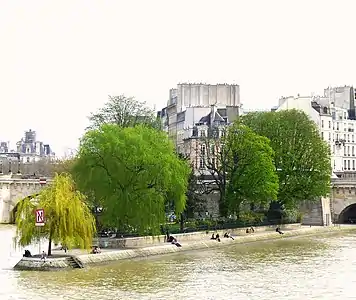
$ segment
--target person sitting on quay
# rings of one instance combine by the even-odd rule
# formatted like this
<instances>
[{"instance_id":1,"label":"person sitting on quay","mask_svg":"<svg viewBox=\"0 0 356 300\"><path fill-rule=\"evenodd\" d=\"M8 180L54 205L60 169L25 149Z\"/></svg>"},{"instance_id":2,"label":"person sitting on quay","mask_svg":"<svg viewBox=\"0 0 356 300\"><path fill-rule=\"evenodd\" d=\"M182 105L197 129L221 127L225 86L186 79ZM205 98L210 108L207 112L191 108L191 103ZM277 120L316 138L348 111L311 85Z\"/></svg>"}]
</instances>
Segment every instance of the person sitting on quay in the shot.
<instances>
[{"instance_id":1,"label":"person sitting on quay","mask_svg":"<svg viewBox=\"0 0 356 300\"><path fill-rule=\"evenodd\" d=\"M99 247L97 246L93 246L92 249L91 254L97 254L101 253L101 251Z\"/></svg>"},{"instance_id":2,"label":"person sitting on quay","mask_svg":"<svg viewBox=\"0 0 356 300\"><path fill-rule=\"evenodd\" d=\"M174 238L174 241L173 239L172 244L176 245L178 247L182 247L180 243L178 242L176 238Z\"/></svg>"},{"instance_id":3,"label":"person sitting on quay","mask_svg":"<svg viewBox=\"0 0 356 300\"><path fill-rule=\"evenodd\" d=\"M230 239L234 240L233 236L229 233L227 231L224 235L224 238L232 238Z\"/></svg>"},{"instance_id":4,"label":"person sitting on quay","mask_svg":"<svg viewBox=\"0 0 356 300\"><path fill-rule=\"evenodd\" d=\"M284 234L280 229L279 225L276 229L276 232L280 234Z\"/></svg>"},{"instance_id":5,"label":"person sitting on quay","mask_svg":"<svg viewBox=\"0 0 356 300\"><path fill-rule=\"evenodd\" d=\"M29 250L25 250L25 252L23 256L24 257L32 257L31 252Z\"/></svg>"},{"instance_id":6,"label":"person sitting on quay","mask_svg":"<svg viewBox=\"0 0 356 300\"><path fill-rule=\"evenodd\" d=\"M175 239L176 240L173 236L168 234L166 242L167 241L168 243L172 243Z\"/></svg>"},{"instance_id":7,"label":"person sitting on quay","mask_svg":"<svg viewBox=\"0 0 356 300\"><path fill-rule=\"evenodd\" d=\"M219 242L221 242L219 234L217 232L216 236L216 240Z\"/></svg>"},{"instance_id":8,"label":"person sitting on quay","mask_svg":"<svg viewBox=\"0 0 356 300\"><path fill-rule=\"evenodd\" d=\"M212 240L216 240L215 234L213 232L211 239Z\"/></svg>"}]
</instances>

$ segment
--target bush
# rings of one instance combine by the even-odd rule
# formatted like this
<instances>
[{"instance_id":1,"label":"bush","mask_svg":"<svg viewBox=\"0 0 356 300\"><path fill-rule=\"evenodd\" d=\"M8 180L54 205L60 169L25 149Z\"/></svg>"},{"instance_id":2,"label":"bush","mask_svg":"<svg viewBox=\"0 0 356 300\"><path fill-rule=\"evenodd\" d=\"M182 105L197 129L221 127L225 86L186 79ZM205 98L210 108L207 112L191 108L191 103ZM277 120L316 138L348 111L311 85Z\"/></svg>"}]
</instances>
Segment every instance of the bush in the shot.
<instances>
[{"instance_id":1,"label":"bush","mask_svg":"<svg viewBox=\"0 0 356 300\"><path fill-rule=\"evenodd\" d=\"M297 223L301 218L301 213L296 209L286 209L283 211L282 218L282 222L285 223Z\"/></svg>"}]
</instances>

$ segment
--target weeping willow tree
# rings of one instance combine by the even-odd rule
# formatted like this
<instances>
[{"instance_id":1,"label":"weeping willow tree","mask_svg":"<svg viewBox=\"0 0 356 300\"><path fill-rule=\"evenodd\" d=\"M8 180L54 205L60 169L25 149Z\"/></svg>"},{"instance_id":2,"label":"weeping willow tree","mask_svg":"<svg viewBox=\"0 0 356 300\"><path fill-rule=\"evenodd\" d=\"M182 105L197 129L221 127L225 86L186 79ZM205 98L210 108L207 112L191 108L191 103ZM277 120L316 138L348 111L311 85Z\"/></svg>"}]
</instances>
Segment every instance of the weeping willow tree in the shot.
<instances>
[{"instance_id":1,"label":"weeping willow tree","mask_svg":"<svg viewBox=\"0 0 356 300\"><path fill-rule=\"evenodd\" d=\"M94 199L100 199L103 209L101 219L104 226L126 230L134 231L144 234L149 233L158 233L160 224L165 221L165 208L168 203L173 205L178 216L185 209L187 185L190 169L187 163L179 159L175 153L173 146L164 132L140 125L126 128L111 124L106 124L97 129L88 131L82 139L79 152L73 168L75 180L80 190L92 193Z\"/></svg>"},{"instance_id":2,"label":"weeping willow tree","mask_svg":"<svg viewBox=\"0 0 356 300\"><path fill-rule=\"evenodd\" d=\"M48 255L51 255L51 242L65 244L69 249L72 247L78 247L82 249L89 249L92 244L92 240L96 230L95 225L95 220L90 210L86 204L84 195L75 190L73 181L70 175L63 173L54 177L53 183L41 191L36 199L26 198L19 202L16 217L16 222L17 228L15 240L17 244L23 247L29 245L33 242L45 237L49 240L48 249ZM35 226L35 210L39 208L44 209L45 217L45 226L39 228Z\"/></svg>"}]
</instances>

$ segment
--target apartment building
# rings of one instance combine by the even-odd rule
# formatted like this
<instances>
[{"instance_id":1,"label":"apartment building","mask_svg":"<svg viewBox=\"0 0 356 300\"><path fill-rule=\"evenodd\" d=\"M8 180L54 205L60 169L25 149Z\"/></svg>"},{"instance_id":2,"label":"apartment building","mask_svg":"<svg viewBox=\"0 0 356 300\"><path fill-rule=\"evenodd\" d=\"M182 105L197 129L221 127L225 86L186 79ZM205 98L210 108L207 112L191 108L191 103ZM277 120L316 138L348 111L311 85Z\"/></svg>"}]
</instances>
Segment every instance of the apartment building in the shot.
<instances>
[{"instance_id":1,"label":"apartment building","mask_svg":"<svg viewBox=\"0 0 356 300\"><path fill-rule=\"evenodd\" d=\"M320 130L321 137L327 142L330 148L332 169L335 174L346 171L356 171L356 135L355 131L356 127L355 112L355 92L352 86L325 88L323 96L308 96L284 97L279 100L279 106L277 110L290 109L298 109L304 111L317 125Z\"/></svg>"},{"instance_id":2,"label":"apartment building","mask_svg":"<svg viewBox=\"0 0 356 300\"><path fill-rule=\"evenodd\" d=\"M193 134L193 130L202 119L211 113L212 107L221 113L223 118L229 119L231 121L239 115L240 105L240 89L238 85L220 84L213 85L200 83L183 83L177 85L177 88L169 90L169 99L165 108L158 112L158 117L160 117L162 122L162 126L174 143L176 148L179 153L185 152L184 148L185 140L190 138Z\"/></svg>"}]
</instances>

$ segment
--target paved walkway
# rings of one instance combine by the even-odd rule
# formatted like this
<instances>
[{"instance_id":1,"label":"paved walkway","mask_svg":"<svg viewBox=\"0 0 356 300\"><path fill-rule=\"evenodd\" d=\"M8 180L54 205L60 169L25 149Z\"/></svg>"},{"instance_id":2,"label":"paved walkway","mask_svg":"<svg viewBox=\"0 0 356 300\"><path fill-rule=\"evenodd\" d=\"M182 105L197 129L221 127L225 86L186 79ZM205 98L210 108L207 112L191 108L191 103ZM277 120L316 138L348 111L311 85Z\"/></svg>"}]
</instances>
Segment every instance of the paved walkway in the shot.
<instances>
[{"instance_id":1,"label":"paved walkway","mask_svg":"<svg viewBox=\"0 0 356 300\"><path fill-rule=\"evenodd\" d=\"M158 243L149 244L142 246L137 246L126 248L120 248L116 249L108 248L101 248L101 250L104 254L104 252L121 251L131 249L135 249L158 246L169 245L169 243L160 242L156 242ZM242 233L238 235L233 235L234 239L239 239L237 238L249 235L257 235L259 236L267 234L265 233L270 233L276 231L273 229L265 231L259 231L261 232L256 231L253 233L248 234L246 233ZM73 255L88 254L88 251L84 250L76 249L72 249L67 251L66 255ZM180 242L178 237L178 243L179 241L182 245L187 244L193 243L202 240L197 238L195 239L189 240L185 240ZM62 250L60 250L60 247L57 247L52 250L52 254L63 255L66 253ZM303 229L307 230L311 227L309 226L303 226L303 227L295 229L285 229L287 230L282 229L282 232L284 232ZM205 237L204 240L210 240L211 235L213 231L209 232ZM223 239L225 238L221 237L219 238Z\"/></svg>"}]
</instances>

